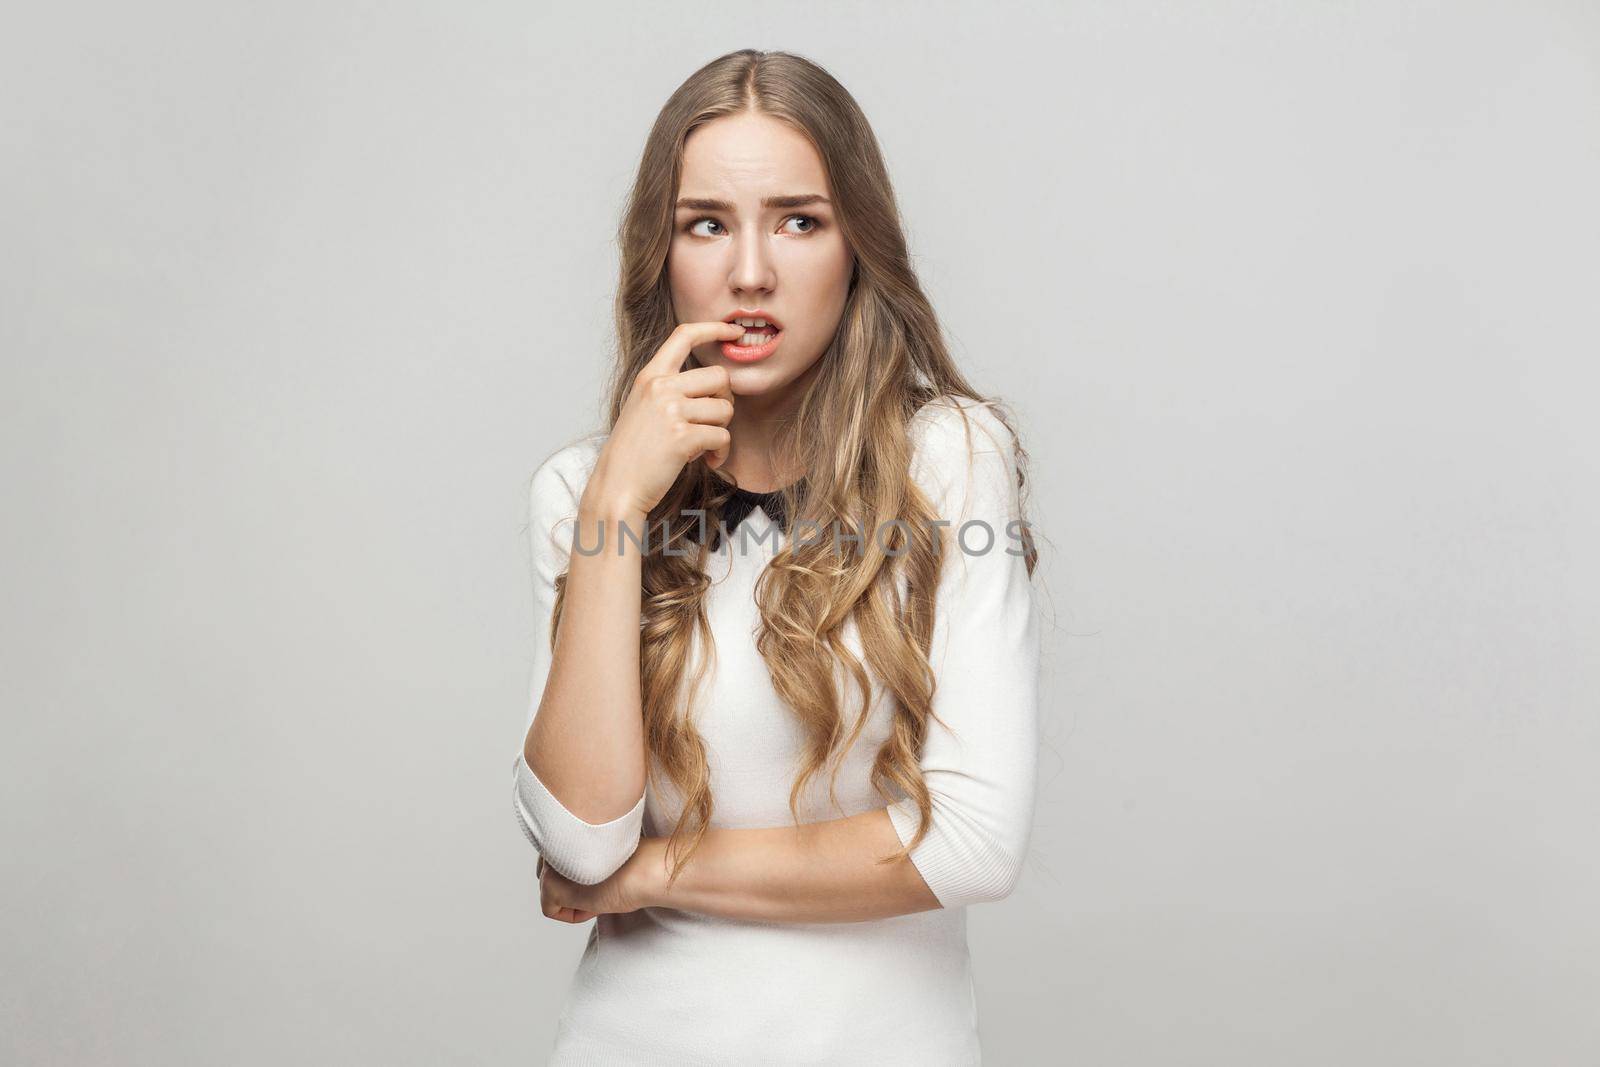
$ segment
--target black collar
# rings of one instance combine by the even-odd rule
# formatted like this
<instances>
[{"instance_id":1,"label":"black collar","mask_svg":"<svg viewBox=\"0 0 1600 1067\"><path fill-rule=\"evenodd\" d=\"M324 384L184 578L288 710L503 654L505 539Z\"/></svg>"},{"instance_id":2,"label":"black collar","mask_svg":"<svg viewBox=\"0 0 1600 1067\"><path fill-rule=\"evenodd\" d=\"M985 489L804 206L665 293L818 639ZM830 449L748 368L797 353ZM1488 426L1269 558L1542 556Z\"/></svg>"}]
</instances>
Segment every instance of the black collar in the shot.
<instances>
[{"instance_id":1,"label":"black collar","mask_svg":"<svg viewBox=\"0 0 1600 1067\"><path fill-rule=\"evenodd\" d=\"M740 524L758 506L787 534L789 526L788 517L785 512L782 490L759 493L735 486L730 497L721 506L720 516L716 511L708 511L706 518L712 552L721 545L721 527L725 525L730 537ZM800 487L804 479L794 484Z\"/></svg>"}]
</instances>

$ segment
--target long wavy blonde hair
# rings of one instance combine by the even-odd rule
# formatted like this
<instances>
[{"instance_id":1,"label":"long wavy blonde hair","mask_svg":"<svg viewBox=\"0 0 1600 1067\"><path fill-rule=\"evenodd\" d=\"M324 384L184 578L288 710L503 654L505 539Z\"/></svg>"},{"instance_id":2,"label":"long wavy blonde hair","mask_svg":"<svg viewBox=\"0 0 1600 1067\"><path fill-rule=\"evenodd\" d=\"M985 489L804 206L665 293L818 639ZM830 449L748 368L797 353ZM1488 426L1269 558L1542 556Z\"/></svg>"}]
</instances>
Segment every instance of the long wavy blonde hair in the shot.
<instances>
[{"instance_id":1,"label":"long wavy blonde hair","mask_svg":"<svg viewBox=\"0 0 1600 1067\"><path fill-rule=\"evenodd\" d=\"M926 401L958 395L986 403L1010 430L1001 402L977 394L953 363L911 264L892 186L875 135L853 96L819 65L791 53L744 50L722 55L695 72L669 98L653 124L619 229L620 277L615 306L617 345L607 425L614 428L632 382L676 327L666 270L685 141L693 130L719 117L754 111L784 121L809 139L823 162L834 210L857 264L837 332L798 408L775 429L775 468L807 472L783 490L787 516L866 531L883 529L843 554L826 538L796 538L780 547L755 584L761 622L756 642L777 693L801 725L805 739L802 767L789 794L794 819L806 783L832 763L830 798L842 758L866 724L872 700L867 670L841 639L847 619L854 618L866 660L893 706L892 729L872 763L871 785L889 803L896 785L920 808L920 822L913 841L880 863L906 856L924 838L933 808L918 765L936 682L929 660L938 576L950 538L936 538L928 521L939 517L911 477L911 419ZM698 538L697 508L710 517L732 493L733 483L698 460L689 464L648 517L648 552L642 561L641 694L650 776L664 773L685 801L668 843L675 880L710 824L713 803L706 749L683 695L695 634L710 656L701 660L688 691L696 690L716 653L705 606L708 546ZM847 734L836 675L843 663L864 696ZM552 646L563 610L566 574L559 576L551 629ZM1027 456L1013 430L1020 501L1025 487ZM1021 543L1030 577L1038 554L1024 524Z\"/></svg>"}]
</instances>

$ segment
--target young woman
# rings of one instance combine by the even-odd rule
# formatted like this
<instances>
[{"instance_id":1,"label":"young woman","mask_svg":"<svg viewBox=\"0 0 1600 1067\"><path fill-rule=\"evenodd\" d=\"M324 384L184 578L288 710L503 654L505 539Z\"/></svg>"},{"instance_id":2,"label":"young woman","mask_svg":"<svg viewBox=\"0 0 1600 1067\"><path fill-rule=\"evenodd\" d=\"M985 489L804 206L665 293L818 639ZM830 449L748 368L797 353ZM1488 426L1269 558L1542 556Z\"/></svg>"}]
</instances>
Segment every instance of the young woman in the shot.
<instances>
[{"instance_id":1,"label":"young woman","mask_svg":"<svg viewBox=\"0 0 1600 1067\"><path fill-rule=\"evenodd\" d=\"M530 522L537 627L528 730L514 772L516 816L538 853L544 915L594 925L561 1013L552 1064L972 1064L981 1060L965 906L1005 898L1021 874L1033 813L1039 644L1031 581L1037 552L1021 515L1026 454L997 405L978 396L953 364L910 263L888 175L870 127L852 97L826 71L793 54L744 50L715 59L676 90L653 126L620 231L619 351L607 429L567 445L545 459L531 479Z\"/></svg>"}]
</instances>

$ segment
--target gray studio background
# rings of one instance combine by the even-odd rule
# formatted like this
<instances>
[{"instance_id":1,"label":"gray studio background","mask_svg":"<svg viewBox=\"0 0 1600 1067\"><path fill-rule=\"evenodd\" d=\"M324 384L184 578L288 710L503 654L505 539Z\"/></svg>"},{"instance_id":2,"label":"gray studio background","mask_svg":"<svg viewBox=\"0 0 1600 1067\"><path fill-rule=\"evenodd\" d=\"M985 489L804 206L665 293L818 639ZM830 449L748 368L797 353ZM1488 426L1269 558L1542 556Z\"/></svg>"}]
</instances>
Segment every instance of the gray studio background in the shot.
<instances>
[{"instance_id":1,"label":"gray studio background","mask_svg":"<svg viewBox=\"0 0 1600 1067\"><path fill-rule=\"evenodd\" d=\"M1032 457L1051 611L1039 811L1027 875L1014 898L970 913L985 1048L993 1064L1588 1064L1600 1062L1597 659L1596 241L1600 239L1600 20L1590 4L1235 3L990 5L72 4L8 12L0 38L0 344L4 358L3 923L0 1059L9 1064L540 1064L587 931L539 916L533 854L512 820L509 773L524 725L530 620L524 535L526 478L541 458L598 419L620 205L655 110L694 67L734 47L790 48L824 63L859 97L886 149L923 279L976 383L1015 402Z\"/></svg>"}]
</instances>

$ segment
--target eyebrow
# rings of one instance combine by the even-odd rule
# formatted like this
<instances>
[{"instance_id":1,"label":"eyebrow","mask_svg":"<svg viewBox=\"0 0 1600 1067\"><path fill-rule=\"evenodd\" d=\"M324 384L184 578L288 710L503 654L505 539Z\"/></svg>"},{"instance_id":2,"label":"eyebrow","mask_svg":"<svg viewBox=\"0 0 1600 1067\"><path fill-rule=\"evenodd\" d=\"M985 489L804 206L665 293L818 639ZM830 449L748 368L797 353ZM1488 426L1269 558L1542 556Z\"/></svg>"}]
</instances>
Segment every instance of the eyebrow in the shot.
<instances>
[{"instance_id":1,"label":"eyebrow","mask_svg":"<svg viewBox=\"0 0 1600 1067\"><path fill-rule=\"evenodd\" d=\"M828 198L817 194L792 195L768 197L762 200L762 208L796 208L819 204L832 205ZM676 208L694 210L732 212L736 210L734 205L728 201L704 198L680 198L676 204Z\"/></svg>"}]
</instances>

